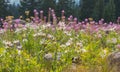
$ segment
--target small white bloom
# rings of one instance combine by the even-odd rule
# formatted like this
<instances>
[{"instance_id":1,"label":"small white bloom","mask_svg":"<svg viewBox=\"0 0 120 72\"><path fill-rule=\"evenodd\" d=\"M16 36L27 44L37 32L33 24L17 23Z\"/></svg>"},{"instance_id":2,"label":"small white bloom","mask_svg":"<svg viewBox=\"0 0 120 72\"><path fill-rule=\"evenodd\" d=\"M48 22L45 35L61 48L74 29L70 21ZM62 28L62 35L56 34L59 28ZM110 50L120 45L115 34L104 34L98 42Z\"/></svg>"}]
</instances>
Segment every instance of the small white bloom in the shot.
<instances>
[{"instance_id":1,"label":"small white bloom","mask_svg":"<svg viewBox=\"0 0 120 72\"><path fill-rule=\"evenodd\" d=\"M46 54L45 54L44 58L47 60L52 60L53 58L52 54L50 53Z\"/></svg>"},{"instance_id":2,"label":"small white bloom","mask_svg":"<svg viewBox=\"0 0 120 72\"><path fill-rule=\"evenodd\" d=\"M0 31L0 34L3 34L5 32L2 28Z\"/></svg>"},{"instance_id":3,"label":"small white bloom","mask_svg":"<svg viewBox=\"0 0 120 72\"><path fill-rule=\"evenodd\" d=\"M34 34L33 37L37 37L37 34Z\"/></svg>"},{"instance_id":4,"label":"small white bloom","mask_svg":"<svg viewBox=\"0 0 120 72\"><path fill-rule=\"evenodd\" d=\"M117 39L116 38L112 38L112 43L115 43L113 44L117 43Z\"/></svg>"},{"instance_id":5,"label":"small white bloom","mask_svg":"<svg viewBox=\"0 0 120 72\"><path fill-rule=\"evenodd\" d=\"M65 50L65 53L68 53L68 50Z\"/></svg>"},{"instance_id":6,"label":"small white bloom","mask_svg":"<svg viewBox=\"0 0 120 72\"><path fill-rule=\"evenodd\" d=\"M61 47L62 48L66 47L67 46L63 44L59 46Z\"/></svg>"},{"instance_id":7,"label":"small white bloom","mask_svg":"<svg viewBox=\"0 0 120 72\"><path fill-rule=\"evenodd\" d=\"M69 46L72 44L69 42L68 42L64 45Z\"/></svg>"},{"instance_id":8,"label":"small white bloom","mask_svg":"<svg viewBox=\"0 0 120 72\"><path fill-rule=\"evenodd\" d=\"M18 48L16 49L21 50L22 49L22 45L16 47Z\"/></svg>"},{"instance_id":9,"label":"small white bloom","mask_svg":"<svg viewBox=\"0 0 120 72\"><path fill-rule=\"evenodd\" d=\"M16 28L15 33L21 33L22 29L18 28Z\"/></svg>"},{"instance_id":10,"label":"small white bloom","mask_svg":"<svg viewBox=\"0 0 120 72\"><path fill-rule=\"evenodd\" d=\"M67 31L64 31L65 34L69 36L73 35Z\"/></svg>"},{"instance_id":11,"label":"small white bloom","mask_svg":"<svg viewBox=\"0 0 120 72\"><path fill-rule=\"evenodd\" d=\"M115 38L110 38L112 39L108 39L107 42L108 43L113 43L113 44L117 43L117 39Z\"/></svg>"},{"instance_id":12,"label":"small white bloom","mask_svg":"<svg viewBox=\"0 0 120 72\"><path fill-rule=\"evenodd\" d=\"M51 24L46 24L46 27L51 27Z\"/></svg>"},{"instance_id":13,"label":"small white bloom","mask_svg":"<svg viewBox=\"0 0 120 72\"><path fill-rule=\"evenodd\" d=\"M18 40L13 41L14 44L20 43L20 41Z\"/></svg>"},{"instance_id":14,"label":"small white bloom","mask_svg":"<svg viewBox=\"0 0 120 72\"><path fill-rule=\"evenodd\" d=\"M81 48L83 47L83 44L80 42L79 42L75 44Z\"/></svg>"},{"instance_id":15,"label":"small white bloom","mask_svg":"<svg viewBox=\"0 0 120 72\"><path fill-rule=\"evenodd\" d=\"M103 58L107 55L108 51L109 50L105 49L100 52L100 56Z\"/></svg>"},{"instance_id":16,"label":"small white bloom","mask_svg":"<svg viewBox=\"0 0 120 72\"><path fill-rule=\"evenodd\" d=\"M21 50L18 50L18 55L21 55Z\"/></svg>"},{"instance_id":17,"label":"small white bloom","mask_svg":"<svg viewBox=\"0 0 120 72\"><path fill-rule=\"evenodd\" d=\"M24 42L25 42L29 41L26 39L21 40Z\"/></svg>"},{"instance_id":18,"label":"small white bloom","mask_svg":"<svg viewBox=\"0 0 120 72\"><path fill-rule=\"evenodd\" d=\"M87 52L87 50L83 48L79 50L83 53Z\"/></svg>"},{"instance_id":19,"label":"small white bloom","mask_svg":"<svg viewBox=\"0 0 120 72\"><path fill-rule=\"evenodd\" d=\"M14 43L14 44L18 46L20 45L20 41L18 40L16 40L12 42Z\"/></svg>"},{"instance_id":20,"label":"small white bloom","mask_svg":"<svg viewBox=\"0 0 120 72\"><path fill-rule=\"evenodd\" d=\"M54 39L54 36L50 34L49 35L48 33L47 38L52 39Z\"/></svg>"}]
</instances>

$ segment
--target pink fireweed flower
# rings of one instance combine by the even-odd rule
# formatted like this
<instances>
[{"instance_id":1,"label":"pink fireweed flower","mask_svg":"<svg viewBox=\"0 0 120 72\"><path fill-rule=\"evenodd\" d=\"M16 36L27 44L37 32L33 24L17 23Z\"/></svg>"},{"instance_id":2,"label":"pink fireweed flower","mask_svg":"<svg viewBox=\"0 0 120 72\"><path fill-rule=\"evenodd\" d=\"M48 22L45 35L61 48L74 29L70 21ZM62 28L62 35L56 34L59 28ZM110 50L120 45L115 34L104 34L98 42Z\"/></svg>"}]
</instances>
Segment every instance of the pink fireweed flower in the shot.
<instances>
[{"instance_id":1,"label":"pink fireweed flower","mask_svg":"<svg viewBox=\"0 0 120 72\"><path fill-rule=\"evenodd\" d=\"M15 22L18 24L20 21L20 19L16 19Z\"/></svg>"},{"instance_id":2,"label":"pink fireweed flower","mask_svg":"<svg viewBox=\"0 0 120 72\"><path fill-rule=\"evenodd\" d=\"M4 22L3 25L8 25L8 23L6 22Z\"/></svg>"},{"instance_id":3,"label":"pink fireweed flower","mask_svg":"<svg viewBox=\"0 0 120 72\"><path fill-rule=\"evenodd\" d=\"M103 25L102 24L104 23L100 20L99 19L99 24Z\"/></svg>"},{"instance_id":4,"label":"pink fireweed flower","mask_svg":"<svg viewBox=\"0 0 120 72\"><path fill-rule=\"evenodd\" d=\"M51 11L51 8L48 9Z\"/></svg>"},{"instance_id":5,"label":"pink fireweed flower","mask_svg":"<svg viewBox=\"0 0 120 72\"><path fill-rule=\"evenodd\" d=\"M56 16L52 16L54 17L52 18L56 20L57 19Z\"/></svg>"},{"instance_id":6,"label":"pink fireweed flower","mask_svg":"<svg viewBox=\"0 0 120 72\"><path fill-rule=\"evenodd\" d=\"M101 20L102 21L104 21L103 17Z\"/></svg>"},{"instance_id":7,"label":"pink fireweed flower","mask_svg":"<svg viewBox=\"0 0 120 72\"><path fill-rule=\"evenodd\" d=\"M85 22L88 22L88 19L86 17Z\"/></svg>"},{"instance_id":8,"label":"pink fireweed flower","mask_svg":"<svg viewBox=\"0 0 120 72\"><path fill-rule=\"evenodd\" d=\"M72 19L68 18L68 22L69 21Z\"/></svg>"},{"instance_id":9,"label":"pink fireweed flower","mask_svg":"<svg viewBox=\"0 0 120 72\"><path fill-rule=\"evenodd\" d=\"M79 22L77 23L80 25L83 23Z\"/></svg>"},{"instance_id":10,"label":"pink fireweed flower","mask_svg":"<svg viewBox=\"0 0 120 72\"><path fill-rule=\"evenodd\" d=\"M35 15L38 15L40 13L36 12L35 11Z\"/></svg>"},{"instance_id":11,"label":"pink fireweed flower","mask_svg":"<svg viewBox=\"0 0 120 72\"><path fill-rule=\"evenodd\" d=\"M66 11L62 10L62 14L63 13Z\"/></svg>"},{"instance_id":12,"label":"pink fireweed flower","mask_svg":"<svg viewBox=\"0 0 120 72\"><path fill-rule=\"evenodd\" d=\"M3 21L2 17L0 20Z\"/></svg>"},{"instance_id":13,"label":"pink fireweed flower","mask_svg":"<svg viewBox=\"0 0 120 72\"><path fill-rule=\"evenodd\" d=\"M56 14L52 14L53 17L56 17Z\"/></svg>"},{"instance_id":14,"label":"pink fireweed flower","mask_svg":"<svg viewBox=\"0 0 120 72\"><path fill-rule=\"evenodd\" d=\"M112 25L114 23L111 22L108 24Z\"/></svg>"},{"instance_id":15,"label":"pink fireweed flower","mask_svg":"<svg viewBox=\"0 0 120 72\"><path fill-rule=\"evenodd\" d=\"M64 12L66 11L62 10L62 16L64 16Z\"/></svg>"},{"instance_id":16,"label":"pink fireweed flower","mask_svg":"<svg viewBox=\"0 0 120 72\"><path fill-rule=\"evenodd\" d=\"M74 21L77 21L77 18L74 18Z\"/></svg>"},{"instance_id":17,"label":"pink fireweed flower","mask_svg":"<svg viewBox=\"0 0 120 72\"><path fill-rule=\"evenodd\" d=\"M85 24L84 20L83 22L82 20L82 24Z\"/></svg>"},{"instance_id":18,"label":"pink fireweed flower","mask_svg":"<svg viewBox=\"0 0 120 72\"><path fill-rule=\"evenodd\" d=\"M38 12L36 11L38 10L34 9L34 13Z\"/></svg>"},{"instance_id":19,"label":"pink fireweed flower","mask_svg":"<svg viewBox=\"0 0 120 72\"><path fill-rule=\"evenodd\" d=\"M72 20L73 18L73 16L71 14L69 18Z\"/></svg>"},{"instance_id":20,"label":"pink fireweed flower","mask_svg":"<svg viewBox=\"0 0 120 72\"><path fill-rule=\"evenodd\" d=\"M43 19L43 11L41 9L40 14L40 18Z\"/></svg>"},{"instance_id":21,"label":"pink fireweed flower","mask_svg":"<svg viewBox=\"0 0 120 72\"><path fill-rule=\"evenodd\" d=\"M41 10L40 13L43 14L43 10Z\"/></svg>"},{"instance_id":22,"label":"pink fireweed flower","mask_svg":"<svg viewBox=\"0 0 120 72\"><path fill-rule=\"evenodd\" d=\"M54 9L52 9L51 12L53 14L55 14Z\"/></svg>"}]
</instances>

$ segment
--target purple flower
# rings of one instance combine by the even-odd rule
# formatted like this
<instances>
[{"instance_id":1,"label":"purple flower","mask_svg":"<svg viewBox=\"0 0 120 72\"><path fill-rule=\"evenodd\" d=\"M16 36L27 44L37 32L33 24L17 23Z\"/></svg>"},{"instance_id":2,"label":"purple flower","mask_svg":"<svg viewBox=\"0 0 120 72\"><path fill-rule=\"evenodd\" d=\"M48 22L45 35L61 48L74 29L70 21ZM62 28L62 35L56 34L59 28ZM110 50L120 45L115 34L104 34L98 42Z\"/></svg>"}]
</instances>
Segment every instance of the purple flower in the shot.
<instances>
[{"instance_id":1,"label":"purple flower","mask_svg":"<svg viewBox=\"0 0 120 72\"><path fill-rule=\"evenodd\" d=\"M63 13L66 11L62 10L62 14Z\"/></svg>"},{"instance_id":2,"label":"purple flower","mask_svg":"<svg viewBox=\"0 0 120 72\"><path fill-rule=\"evenodd\" d=\"M43 10L41 10L40 12L42 15L43 11Z\"/></svg>"},{"instance_id":3,"label":"purple flower","mask_svg":"<svg viewBox=\"0 0 120 72\"><path fill-rule=\"evenodd\" d=\"M4 19L0 18L1 21L4 21L2 20Z\"/></svg>"},{"instance_id":4,"label":"purple flower","mask_svg":"<svg viewBox=\"0 0 120 72\"><path fill-rule=\"evenodd\" d=\"M35 10L34 8L34 13L37 12L36 8Z\"/></svg>"},{"instance_id":5,"label":"purple flower","mask_svg":"<svg viewBox=\"0 0 120 72\"><path fill-rule=\"evenodd\" d=\"M69 21L72 19L68 18L68 22Z\"/></svg>"},{"instance_id":6,"label":"purple flower","mask_svg":"<svg viewBox=\"0 0 120 72\"><path fill-rule=\"evenodd\" d=\"M56 16L54 16L53 19L56 19Z\"/></svg>"},{"instance_id":7,"label":"purple flower","mask_svg":"<svg viewBox=\"0 0 120 72\"><path fill-rule=\"evenodd\" d=\"M104 21L103 17L101 20L102 21Z\"/></svg>"},{"instance_id":8,"label":"purple flower","mask_svg":"<svg viewBox=\"0 0 120 72\"><path fill-rule=\"evenodd\" d=\"M114 23L111 22L108 24L112 25Z\"/></svg>"},{"instance_id":9,"label":"purple flower","mask_svg":"<svg viewBox=\"0 0 120 72\"><path fill-rule=\"evenodd\" d=\"M88 22L88 19L86 17L85 22Z\"/></svg>"},{"instance_id":10,"label":"purple flower","mask_svg":"<svg viewBox=\"0 0 120 72\"><path fill-rule=\"evenodd\" d=\"M74 18L74 21L77 21L77 18Z\"/></svg>"},{"instance_id":11,"label":"purple flower","mask_svg":"<svg viewBox=\"0 0 120 72\"><path fill-rule=\"evenodd\" d=\"M71 14L70 16L71 20L73 17Z\"/></svg>"},{"instance_id":12,"label":"purple flower","mask_svg":"<svg viewBox=\"0 0 120 72\"><path fill-rule=\"evenodd\" d=\"M120 20L120 17L117 18Z\"/></svg>"},{"instance_id":13,"label":"purple flower","mask_svg":"<svg viewBox=\"0 0 120 72\"><path fill-rule=\"evenodd\" d=\"M35 15L38 15L40 13L36 12L35 11Z\"/></svg>"},{"instance_id":14,"label":"purple flower","mask_svg":"<svg viewBox=\"0 0 120 72\"><path fill-rule=\"evenodd\" d=\"M51 12L54 13L54 9L52 9Z\"/></svg>"},{"instance_id":15,"label":"purple flower","mask_svg":"<svg viewBox=\"0 0 120 72\"><path fill-rule=\"evenodd\" d=\"M15 22L18 23L20 22L20 19L16 19Z\"/></svg>"},{"instance_id":16,"label":"purple flower","mask_svg":"<svg viewBox=\"0 0 120 72\"><path fill-rule=\"evenodd\" d=\"M57 15L53 14L51 15L54 17Z\"/></svg>"}]
</instances>

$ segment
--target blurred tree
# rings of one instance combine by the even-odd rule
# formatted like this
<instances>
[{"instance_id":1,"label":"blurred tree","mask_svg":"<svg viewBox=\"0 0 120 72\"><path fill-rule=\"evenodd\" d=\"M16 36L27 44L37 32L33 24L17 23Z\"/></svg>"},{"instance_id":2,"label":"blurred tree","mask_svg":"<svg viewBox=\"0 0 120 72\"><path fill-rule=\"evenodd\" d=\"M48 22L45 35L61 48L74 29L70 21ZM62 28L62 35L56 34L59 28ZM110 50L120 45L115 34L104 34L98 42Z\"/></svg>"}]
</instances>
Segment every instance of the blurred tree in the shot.
<instances>
[{"instance_id":1,"label":"blurred tree","mask_svg":"<svg viewBox=\"0 0 120 72\"><path fill-rule=\"evenodd\" d=\"M97 1L93 10L93 12L92 17L96 20L98 20L102 18L103 17L104 5L104 0L95 0Z\"/></svg>"},{"instance_id":2,"label":"blurred tree","mask_svg":"<svg viewBox=\"0 0 120 72\"><path fill-rule=\"evenodd\" d=\"M80 0L80 5L82 6L78 8L80 8L80 18L83 19L87 18L92 17L93 10L96 3L96 0Z\"/></svg>"},{"instance_id":3,"label":"blurred tree","mask_svg":"<svg viewBox=\"0 0 120 72\"><path fill-rule=\"evenodd\" d=\"M114 0L109 0L109 1L106 5L105 7L103 16L105 20L109 22L110 21L115 21L115 5Z\"/></svg>"},{"instance_id":4,"label":"blurred tree","mask_svg":"<svg viewBox=\"0 0 120 72\"><path fill-rule=\"evenodd\" d=\"M42 8L40 9L44 10L44 13L46 17L48 13L48 10L49 8L56 9L56 0L43 0L42 3Z\"/></svg>"},{"instance_id":5,"label":"blurred tree","mask_svg":"<svg viewBox=\"0 0 120 72\"><path fill-rule=\"evenodd\" d=\"M73 11L72 15L78 18L79 20L79 5L74 4Z\"/></svg>"},{"instance_id":6,"label":"blurred tree","mask_svg":"<svg viewBox=\"0 0 120 72\"><path fill-rule=\"evenodd\" d=\"M33 10L35 9L40 10L41 8L41 1L43 0L21 0L21 5L20 9L19 9L21 13L19 13L24 15L25 11L30 11L30 16L33 16Z\"/></svg>"},{"instance_id":7,"label":"blurred tree","mask_svg":"<svg viewBox=\"0 0 120 72\"><path fill-rule=\"evenodd\" d=\"M74 9L73 9L75 5L75 0L59 0L57 4L57 15L60 16L61 15L61 11L64 10L65 10L66 17L67 16L68 16L74 13Z\"/></svg>"},{"instance_id":8,"label":"blurred tree","mask_svg":"<svg viewBox=\"0 0 120 72\"><path fill-rule=\"evenodd\" d=\"M6 4L5 0L0 0L0 17L4 17L8 15L9 13L8 14L9 11L7 9L7 2Z\"/></svg>"},{"instance_id":9,"label":"blurred tree","mask_svg":"<svg viewBox=\"0 0 120 72\"><path fill-rule=\"evenodd\" d=\"M116 13L116 17L120 17L120 0L113 0L115 1Z\"/></svg>"},{"instance_id":10,"label":"blurred tree","mask_svg":"<svg viewBox=\"0 0 120 72\"><path fill-rule=\"evenodd\" d=\"M10 4L9 7L9 11L11 14L9 15L15 16L13 17L18 18L20 14L19 13L19 5L16 6L15 4Z\"/></svg>"}]
</instances>

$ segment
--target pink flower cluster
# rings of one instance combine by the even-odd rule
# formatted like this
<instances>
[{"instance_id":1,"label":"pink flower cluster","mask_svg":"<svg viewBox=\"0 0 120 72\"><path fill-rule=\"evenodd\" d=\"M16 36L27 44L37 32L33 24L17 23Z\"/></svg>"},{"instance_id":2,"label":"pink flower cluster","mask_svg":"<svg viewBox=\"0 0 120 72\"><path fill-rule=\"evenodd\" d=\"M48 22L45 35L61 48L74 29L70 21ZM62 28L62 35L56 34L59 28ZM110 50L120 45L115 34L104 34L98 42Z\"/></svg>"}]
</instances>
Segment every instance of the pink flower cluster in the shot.
<instances>
[{"instance_id":1,"label":"pink flower cluster","mask_svg":"<svg viewBox=\"0 0 120 72\"><path fill-rule=\"evenodd\" d=\"M60 18L56 16L55 11L54 9L49 8L48 12L48 16L44 16L44 12L43 10L39 11L35 9L33 12L34 12L34 16L33 18L29 18L30 21L29 22L31 25L41 25L46 24L51 25L49 26L53 28L53 31L55 27L58 27L59 29L68 30L66 31L75 30L77 32L81 30L85 30L87 32L93 33L98 31L101 30L105 31L109 31L113 30L118 31L120 30L120 24L119 26L120 21L120 17L118 17L117 22L117 23L110 22L108 23L105 22L104 19L99 20L98 22L93 20L92 18L87 18L83 21L80 22L77 18L71 15L67 18L65 15L65 11L63 10L61 11L61 15L60 20L57 18ZM10 29L12 30L13 29L21 27L26 27L24 26L28 23L27 21L20 19L16 19L14 20L9 18L7 19L1 19L2 23L3 23L3 27L5 30Z\"/></svg>"}]
</instances>

